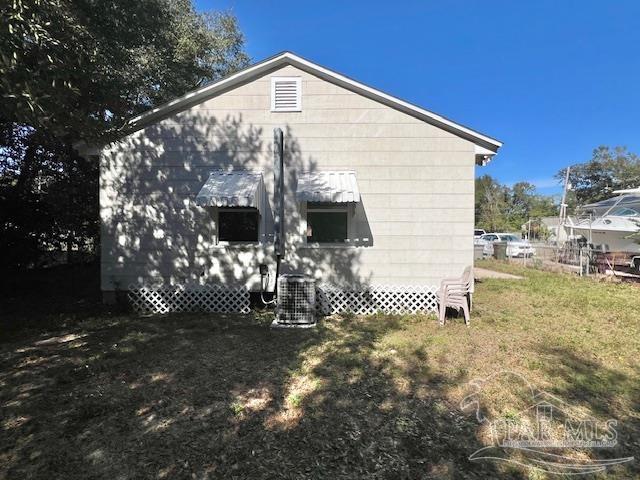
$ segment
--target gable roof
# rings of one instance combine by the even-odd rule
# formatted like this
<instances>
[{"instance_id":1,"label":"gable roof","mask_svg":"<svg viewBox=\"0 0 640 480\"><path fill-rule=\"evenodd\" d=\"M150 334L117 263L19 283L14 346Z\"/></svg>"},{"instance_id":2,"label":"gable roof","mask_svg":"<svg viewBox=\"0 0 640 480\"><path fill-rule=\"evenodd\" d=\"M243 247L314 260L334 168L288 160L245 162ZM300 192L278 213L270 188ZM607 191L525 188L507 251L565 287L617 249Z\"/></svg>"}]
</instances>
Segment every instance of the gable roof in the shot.
<instances>
[{"instance_id":1,"label":"gable roof","mask_svg":"<svg viewBox=\"0 0 640 480\"><path fill-rule=\"evenodd\" d=\"M490 157L502 146L502 142L446 118L440 115L373 88L327 68L314 63L291 52L285 51L255 64L215 82L195 90L148 111L130 120L129 127L135 131L163 118L170 114L178 112L211 98L240 84L248 81L271 70L287 65L291 65L342 87L443 129L477 144L476 153L480 156Z\"/></svg>"}]
</instances>

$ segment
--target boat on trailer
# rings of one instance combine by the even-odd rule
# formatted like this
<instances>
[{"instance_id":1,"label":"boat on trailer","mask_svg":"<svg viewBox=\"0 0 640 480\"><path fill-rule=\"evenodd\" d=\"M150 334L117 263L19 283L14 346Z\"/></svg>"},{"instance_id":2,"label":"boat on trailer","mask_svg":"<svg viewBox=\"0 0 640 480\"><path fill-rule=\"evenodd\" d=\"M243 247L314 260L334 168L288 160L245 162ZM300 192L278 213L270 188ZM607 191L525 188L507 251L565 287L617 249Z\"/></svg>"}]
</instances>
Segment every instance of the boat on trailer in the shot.
<instances>
[{"instance_id":1,"label":"boat on trailer","mask_svg":"<svg viewBox=\"0 0 640 480\"><path fill-rule=\"evenodd\" d=\"M569 239L579 239L592 246L595 251L595 262L598 266L598 270L615 270L621 268L637 273L640 268L640 188L617 190L612 193L619 194L609 199L582 206L578 209L575 215L566 217L564 228Z\"/></svg>"},{"instance_id":2,"label":"boat on trailer","mask_svg":"<svg viewBox=\"0 0 640 480\"><path fill-rule=\"evenodd\" d=\"M626 252L640 254L640 212L640 188L614 191L620 195L605 200L580 207L575 216L568 216L565 225L568 234L573 237L582 236L595 247L604 252Z\"/></svg>"}]
</instances>

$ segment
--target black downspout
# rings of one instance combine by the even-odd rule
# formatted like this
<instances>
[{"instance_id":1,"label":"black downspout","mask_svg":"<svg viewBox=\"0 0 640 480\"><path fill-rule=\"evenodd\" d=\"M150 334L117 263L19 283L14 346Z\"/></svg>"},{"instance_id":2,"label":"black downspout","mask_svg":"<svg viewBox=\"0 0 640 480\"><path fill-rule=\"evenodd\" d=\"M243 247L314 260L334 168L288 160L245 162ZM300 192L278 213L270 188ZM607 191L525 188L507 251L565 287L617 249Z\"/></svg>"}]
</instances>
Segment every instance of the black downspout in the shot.
<instances>
[{"instance_id":1,"label":"black downspout","mask_svg":"<svg viewBox=\"0 0 640 480\"><path fill-rule=\"evenodd\" d=\"M284 213L284 155L283 132L279 127L274 130L274 249L276 257L276 272L274 288L274 299L277 298L278 279L279 277L281 260L284 255L285 246L284 229L284 224L285 220Z\"/></svg>"}]
</instances>

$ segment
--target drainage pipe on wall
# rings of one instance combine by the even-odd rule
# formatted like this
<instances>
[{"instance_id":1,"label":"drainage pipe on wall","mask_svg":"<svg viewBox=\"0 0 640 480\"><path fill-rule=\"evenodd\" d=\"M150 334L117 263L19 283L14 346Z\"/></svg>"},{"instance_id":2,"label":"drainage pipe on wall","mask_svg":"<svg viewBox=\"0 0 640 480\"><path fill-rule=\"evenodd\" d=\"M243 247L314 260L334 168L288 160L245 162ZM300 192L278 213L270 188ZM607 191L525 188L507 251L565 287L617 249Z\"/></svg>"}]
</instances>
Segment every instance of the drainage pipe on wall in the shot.
<instances>
[{"instance_id":1,"label":"drainage pipe on wall","mask_svg":"<svg viewBox=\"0 0 640 480\"><path fill-rule=\"evenodd\" d=\"M285 232L284 201L285 182L284 181L284 153L283 132L279 127L274 130L274 144L273 148L274 160L273 171L274 169L274 251L276 258L276 268L273 295L273 299L267 303L262 296L263 291L261 291L261 298L264 304L276 303L277 295L278 282L281 260L284 255L285 247Z\"/></svg>"}]
</instances>

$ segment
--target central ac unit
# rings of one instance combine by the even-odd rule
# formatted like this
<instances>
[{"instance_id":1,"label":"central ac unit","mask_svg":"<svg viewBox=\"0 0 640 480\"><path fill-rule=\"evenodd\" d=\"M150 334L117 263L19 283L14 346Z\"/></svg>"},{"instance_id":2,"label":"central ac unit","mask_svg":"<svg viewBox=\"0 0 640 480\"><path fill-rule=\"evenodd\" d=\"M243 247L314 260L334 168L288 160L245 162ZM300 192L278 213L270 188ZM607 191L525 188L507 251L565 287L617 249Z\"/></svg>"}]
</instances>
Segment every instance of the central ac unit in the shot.
<instances>
[{"instance_id":1,"label":"central ac unit","mask_svg":"<svg viewBox=\"0 0 640 480\"><path fill-rule=\"evenodd\" d=\"M278 277L277 300L275 326L310 326L315 324L316 318L316 306L315 281L308 277L298 274L285 274Z\"/></svg>"}]
</instances>

